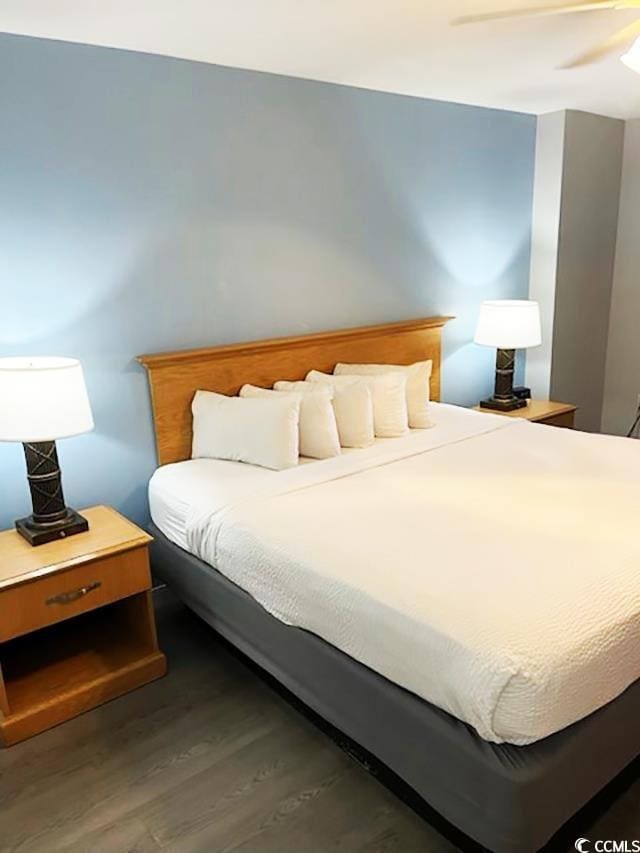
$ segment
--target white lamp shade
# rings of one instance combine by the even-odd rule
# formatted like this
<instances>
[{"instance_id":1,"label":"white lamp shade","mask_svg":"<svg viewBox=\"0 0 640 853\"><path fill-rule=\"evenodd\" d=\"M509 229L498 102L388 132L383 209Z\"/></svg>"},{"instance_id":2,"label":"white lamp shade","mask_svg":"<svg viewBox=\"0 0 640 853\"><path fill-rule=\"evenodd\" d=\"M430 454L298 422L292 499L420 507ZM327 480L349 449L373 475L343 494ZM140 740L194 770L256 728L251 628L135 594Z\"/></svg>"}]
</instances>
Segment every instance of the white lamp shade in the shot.
<instances>
[{"instance_id":1,"label":"white lamp shade","mask_svg":"<svg viewBox=\"0 0 640 853\"><path fill-rule=\"evenodd\" d=\"M537 302L524 300L495 300L482 302L474 341L478 344L504 349L520 349L538 346L542 343L539 306Z\"/></svg>"},{"instance_id":2,"label":"white lamp shade","mask_svg":"<svg viewBox=\"0 0 640 853\"><path fill-rule=\"evenodd\" d=\"M0 358L0 441L37 442L51 441L87 432L93 429L94 424L81 364L76 359L39 357Z\"/></svg>"},{"instance_id":3,"label":"white lamp shade","mask_svg":"<svg viewBox=\"0 0 640 853\"><path fill-rule=\"evenodd\" d=\"M636 73L640 73L640 39L636 39L627 52L620 57L621 62Z\"/></svg>"}]
</instances>

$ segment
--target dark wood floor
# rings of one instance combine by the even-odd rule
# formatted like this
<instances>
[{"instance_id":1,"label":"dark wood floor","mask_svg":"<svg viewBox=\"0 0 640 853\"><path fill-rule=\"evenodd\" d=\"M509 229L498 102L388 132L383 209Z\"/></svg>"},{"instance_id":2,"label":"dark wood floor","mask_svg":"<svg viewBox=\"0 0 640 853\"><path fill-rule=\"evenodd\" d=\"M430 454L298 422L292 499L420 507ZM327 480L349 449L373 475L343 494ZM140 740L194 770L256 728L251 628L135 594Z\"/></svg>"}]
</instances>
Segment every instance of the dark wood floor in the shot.
<instances>
[{"instance_id":1,"label":"dark wood floor","mask_svg":"<svg viewBox=\"0 0 640 853\"><path fill-rule=\"evenodd\" d=\"M441 833L442 824L427 812L419 815L355 761L239 658L204 625L163 590L157 597L160 638L169 659L170 673L166 678L0 754L0 851L140 851L242 851L246 853L321 853L327 851L382 853L421 851L447 853L460 847ZM591 838L640 838L640 782L630 775L573 825L569 835L558 843L562 849L573 849L573 841L579 834Z\"/></svg>"}]
</instances>

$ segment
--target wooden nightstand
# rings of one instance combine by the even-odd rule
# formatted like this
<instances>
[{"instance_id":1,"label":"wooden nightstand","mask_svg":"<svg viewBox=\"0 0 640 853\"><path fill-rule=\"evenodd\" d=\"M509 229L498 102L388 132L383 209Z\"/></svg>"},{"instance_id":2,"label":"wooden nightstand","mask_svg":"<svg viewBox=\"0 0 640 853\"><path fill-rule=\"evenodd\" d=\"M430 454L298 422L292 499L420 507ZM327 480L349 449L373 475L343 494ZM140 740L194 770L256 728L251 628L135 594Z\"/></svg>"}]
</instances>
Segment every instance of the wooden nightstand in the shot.
<instances>
[{"instance_id":1,"label":"wooden nightstand","mask_svg":"<svg viewBox=\"0 0 640 853\"><path fill-rule=\"evenodd\" d=\"M0 744L10 746L165 674L167 661L158 648L152 602L148 552L150 536L109 507L99 506L83 511L91 526L88 532L33 548L13 530L0 533Z\"/></svg>"},{"instance_id":2,"label":"wooden nightstand","mask_svg":"<svg viewBox=\"0 0 640 853\"><path fill-rule=\"evenodd\" d=\"M510 412L500 412L482 408L478 405L472 408L477 411L525 419L531 421L570 429L574 428L574 420L577 406L558 402L538 400L529 400L527 406Z\"/></svg>"}]
</instances>

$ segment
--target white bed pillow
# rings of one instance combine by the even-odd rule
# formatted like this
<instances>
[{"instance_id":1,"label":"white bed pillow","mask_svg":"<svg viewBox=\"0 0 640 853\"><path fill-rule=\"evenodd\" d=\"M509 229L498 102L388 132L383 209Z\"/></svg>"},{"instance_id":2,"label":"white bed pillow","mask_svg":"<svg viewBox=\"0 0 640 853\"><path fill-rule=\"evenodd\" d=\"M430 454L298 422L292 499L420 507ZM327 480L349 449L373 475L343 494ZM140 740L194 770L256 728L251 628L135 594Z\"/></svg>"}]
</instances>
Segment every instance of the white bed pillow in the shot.
<instances>
[{"instance_id":1,"label":"white bed pillow","mask_svg":"<svg viewBox=\"0 0 640 853\"><path fill-rule=\"evenodd\" d=\"M275 470L289 468L298 465L299 447L299 421L300 399L293 395L283 395L266 398L245 399L199 390L194 396L192 403L193 425L192 458L212 458L244 462Z\"/></svg>"},{"instance_id":2,"label":"white bed pillow","mask_svg":"<svg viewBox=\"0 0 640 853\"><path fill-rule=\"evenodd\" d=\"M307 375L307 382L312 384L324 385L332 388L334 393L333 404L339 437L340 445L345 448L364 448L369 446L373 443L375 434L372 396L367 382L360 378L351 376L338 377L316 371L310 371Z\"/></svg>"},{"instance_id":3,"label":"white bed pillow","mask_svg":"<svg viewBox=\"0 0 640 853\"><path fill-rule=\"evenodd\" d=\"M240 396L248 398L255 397L267 398L274 395L280 396L284 393L295 396L300 403L299 436L299 451L301 456L319 459L329 458L340 454L340 444L332 400L334 392L332 387L302 382L280 382L275 384L274 390L251 385L244 385L240 391Z\"/></svg>"},{"instance_id":4,"label":"white bed pillow","mask_svg":"<svg viewBox=\"0 0 640 853\"><path fill-rule=\"evenodd\" d=\"M378 374L359 374L362 380L368 384L372 398L374 421L374 432L377 437L397 437L405 435L408 430L408 416L406 394L407 374L401 371L389 371ZM318 378L327 375L313 371L306 377L316 381L323 381ZM344 376L329 375L329 380L349 378Z\"/></svg>"},{"instance_id":5,"label":"white bed pillow","mask_svg":"<svg viewBox=\"0 0 640 853\"><path fill-rule=\"evenodd\" d=\"M406 373L407 379L406 390L409 424L410 428L421 429L433 426L428 410L430 399L430 382L432 371L432 360L426 360L406 366L400 365L368 364L354 364L338 363L334 369L334 375L377 375L393 371L400 371Z\"/></svg>"}]
</instances>

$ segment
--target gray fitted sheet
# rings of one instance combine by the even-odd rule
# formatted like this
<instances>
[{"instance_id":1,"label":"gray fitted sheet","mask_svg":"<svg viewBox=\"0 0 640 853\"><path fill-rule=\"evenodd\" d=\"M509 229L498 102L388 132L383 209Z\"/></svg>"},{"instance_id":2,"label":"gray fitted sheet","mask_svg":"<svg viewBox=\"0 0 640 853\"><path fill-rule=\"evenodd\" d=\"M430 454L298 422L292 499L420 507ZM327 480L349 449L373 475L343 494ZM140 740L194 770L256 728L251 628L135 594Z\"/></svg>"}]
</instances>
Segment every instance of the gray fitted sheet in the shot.
<instances>
[{"instance_id":1,"label":"gray fitted sheet","mask_svg":"<svg viewBox=\"0 0 640 853\"><path fill-rule=\"evenodd\" d=\"M442 816L479 843L497 853L530 853L540 849L565 822L640 753L640 680L617 699L580 722L535 744L523 747L486 742L462 722L367 668L312 633L284 624L271 615L249 595L214 569L175 545L152 525L152 569L191 609L317 713L388 766Z\"/></svg>"}]
</instances>

